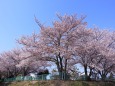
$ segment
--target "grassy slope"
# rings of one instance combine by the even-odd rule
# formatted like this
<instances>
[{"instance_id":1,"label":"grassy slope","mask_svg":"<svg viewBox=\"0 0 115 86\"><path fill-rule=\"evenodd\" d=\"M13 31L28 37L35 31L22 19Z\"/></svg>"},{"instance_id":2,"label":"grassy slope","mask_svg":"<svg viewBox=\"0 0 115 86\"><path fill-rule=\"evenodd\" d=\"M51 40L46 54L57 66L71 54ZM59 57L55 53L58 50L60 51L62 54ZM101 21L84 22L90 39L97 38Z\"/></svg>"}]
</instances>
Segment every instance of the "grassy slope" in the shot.
<instances>
[{"instance_id":1,"label":"grassy slope","mask_svg":"<svg viewBox=\"0 0 115 86\"><path fill-rule=\"evenodd\" d=\"M8 83L4 85L2 83L0 86L115 86L115 81L114 83L112 82L92 82L78 81L61 81L57 80L53 80L51 81L30 81L16 82Z\"/></svg>"}]
</instances>

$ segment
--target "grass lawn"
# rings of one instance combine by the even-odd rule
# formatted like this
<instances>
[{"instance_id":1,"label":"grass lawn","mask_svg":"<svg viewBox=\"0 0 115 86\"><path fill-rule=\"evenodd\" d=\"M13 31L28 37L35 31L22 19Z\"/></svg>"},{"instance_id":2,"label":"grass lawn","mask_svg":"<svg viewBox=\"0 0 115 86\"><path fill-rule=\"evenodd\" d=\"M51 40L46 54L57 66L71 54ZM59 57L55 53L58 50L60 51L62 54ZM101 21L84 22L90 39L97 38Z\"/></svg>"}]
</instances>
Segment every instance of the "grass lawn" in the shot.
<instances>
[{"instance_id":1,"label":"grass lawn","mask_svg":"<svg viewBox=\"0 0 115 86\"><path fill-rule=\"evenodd\" d=\"M4 83L0 84L0 86L115 86L115 82L99 82L91 81L93 82L81 81L68 81L54 80L51 80L47 81L24 81L18 82Z\"/></svg>"}]
</instances>

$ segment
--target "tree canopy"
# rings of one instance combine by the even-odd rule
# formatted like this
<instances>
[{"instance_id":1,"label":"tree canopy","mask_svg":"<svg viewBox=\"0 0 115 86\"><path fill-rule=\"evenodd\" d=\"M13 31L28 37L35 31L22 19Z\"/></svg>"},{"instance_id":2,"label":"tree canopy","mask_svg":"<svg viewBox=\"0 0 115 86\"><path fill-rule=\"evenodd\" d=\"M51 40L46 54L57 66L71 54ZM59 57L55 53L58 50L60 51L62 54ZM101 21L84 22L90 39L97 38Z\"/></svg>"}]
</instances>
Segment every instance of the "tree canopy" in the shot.
<instances>
[{"instance_id":1,"label":"tree canopy","mask_svg":"<svg viewBox=\"0 0 115 86\"><path fill-rule=\"evenodd\" d=\"M94 73L98 74L101 76L102 80L106 79L108 74L113 73L114 75L115 71L115 32L111 32L107 30L103 30L97 27L91 28L87 28L87 22L84 21L85 17L85 16L78 17L77 15L68 15L60 16L62 15L57 15L57 16L59 20L52 23L52 26L46 26L42 24L35 18L36 23L40 26L40 33L34 33L30 36L22 36L19 40L18 38L18 43L22 45L21 49L15 49L7 52L1 53L0 57L0 64L6 63L5 64L4 66L0 65L0 70L1 74L5 72L4 76L9 77L11 75L6 76L9 72L13 73L11 74L12 76L16 76L18 72L23 71L24 76L25 75L27 74L31 71L38 71L42 68L53 65L48 63L53 62L57 68L57 69L60 74L63 73L69 73L69 72L72 68L74 66L77 64L81 64L84 69L85 76L87 77L87 80L91 78L92 77Z\"/></svg>"}]
</instances>

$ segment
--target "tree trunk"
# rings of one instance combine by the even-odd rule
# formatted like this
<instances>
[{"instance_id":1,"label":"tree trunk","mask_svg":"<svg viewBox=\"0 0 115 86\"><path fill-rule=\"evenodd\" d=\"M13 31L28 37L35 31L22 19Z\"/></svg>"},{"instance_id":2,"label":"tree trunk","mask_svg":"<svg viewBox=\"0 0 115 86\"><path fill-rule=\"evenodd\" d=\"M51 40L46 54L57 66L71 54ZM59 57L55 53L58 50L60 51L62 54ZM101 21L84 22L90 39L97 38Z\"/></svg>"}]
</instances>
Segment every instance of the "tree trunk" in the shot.
<instances>
[{"instance_id":1,"label":"tree trunk","mask_svg":"<svg viewBox=\"0 0 115 86\"><path fill-rule=\"evenodd\" d=\"M64 80L67 80L68 79L67 70L67 59L65 59L65 63L64 72Z\"/></svg>"},{"instance_id":2,"label":"tree trunk","mask_svg":"<svg viewBox=\"0 0 115 86\"><path fill-rule=\"evenodd\" d=\"M106 75L104 74L101 75L101 80L104 81L106 80Z\"/></svg>"},{"instance_id":3,"label":"tree trunk","mask_svg":"<svg viewBox=\"0 0 115 86\"><path fill-rule=\"evenodd\" d=\"M85 75L85 80L88 80L87 68L87 65L84 65L84 69Z\"/></svg>"},{"instance_id":4,"label":"tree trunk","mask_svg":"<svg viewBox=\"0 0 115 86\"><path fill-rule=\"evenodd\" d=\"M93 74L92 70L94 70L90 67L89 66L90 72L88 76L88 80L91 81L91 75Z\"/></svg>"},{"instance_id":5,"label":"tree trunk","mask_svg":"<svg viewBox=\"0 0 115 86\"><path fill-rule=\"evenodd\" d=\"M66 75L67 63L67 59L65 59L64 65L63 62L63 57L60 56L60 54L55 58L57 58L55 63L56 63L57 68L59 73L59 79L64 80L65 80L67 73Z\"/></svg>"}]
</instances>

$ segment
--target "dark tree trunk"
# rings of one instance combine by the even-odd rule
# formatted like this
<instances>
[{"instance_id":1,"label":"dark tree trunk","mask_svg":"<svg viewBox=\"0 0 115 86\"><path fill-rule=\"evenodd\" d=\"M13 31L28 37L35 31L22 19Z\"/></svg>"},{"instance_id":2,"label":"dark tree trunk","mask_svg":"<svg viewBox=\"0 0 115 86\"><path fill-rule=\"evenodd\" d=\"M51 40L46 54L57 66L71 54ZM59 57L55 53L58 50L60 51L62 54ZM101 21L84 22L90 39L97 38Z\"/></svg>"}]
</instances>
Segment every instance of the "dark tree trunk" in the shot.
<instances>
[{"instance_id":1,"label":"dark tree trunk","mask_svg":"<svg viewBox=\"0 0 115 86\"><path fill-rule=\"evenodd\" d=\"M101 80L104 81L106 80L106 75L104 74L101 75Z\"/></svg>"},{"instance_id":2,"label":"dark tree trunk","mask_svg":"<svg viewBox=\"0 0 115 86\"><path fill-rule=\"evenodd\" d=\"M84 69L85 75L85 80L88 81L89 79L87 72L87 65L84 65Z\"/></svg>"},{"instance_id":3,"label":"dark tree trunk","mask_svg":"<svg viewBox=\"0 0 115 86\"><path fill-rule=\"evenodd\" d=\"M63 60L64 58L60 56L60 53L56 58L56 63L55 61L59 74L59 79L64 80L65 80L67 67L67 60L66 58L64 63L63 65Z\"/></svg>"}]
</instances>

